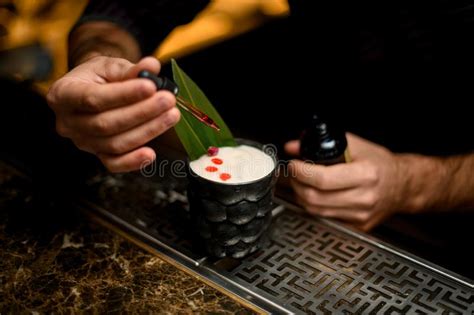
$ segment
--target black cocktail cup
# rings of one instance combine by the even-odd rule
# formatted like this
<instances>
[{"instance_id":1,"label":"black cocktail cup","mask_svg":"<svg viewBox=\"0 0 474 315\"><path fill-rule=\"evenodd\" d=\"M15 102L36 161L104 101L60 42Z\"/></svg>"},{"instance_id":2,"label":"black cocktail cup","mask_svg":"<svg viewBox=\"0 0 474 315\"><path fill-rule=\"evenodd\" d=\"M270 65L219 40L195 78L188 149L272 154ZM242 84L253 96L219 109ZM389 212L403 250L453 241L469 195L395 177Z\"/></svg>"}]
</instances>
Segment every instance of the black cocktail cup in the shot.
<instances>
[{"instance_id":1,"label":"black cocktail cup","mask_svg":"<svg viewBox=\"0 0 474 315\"><path fill-rule=\"evenodd\" d=\"M265 240L267 232L271 222L271 211L273 207L273 194L277 176L277 159L273 150L267 150L268 147L250 140L237 140L238 144L248 145L260 149L272 157L274 161L274 167L271 173L260 179L250 182L235 184L222 183L208 180L198 175L188 166L189 179L188 194L192 224L197 236L197 240L205 249L208 255L219 258L226 257L241 258L254 252L261 247Z\"/></svg>"}]
</instances>

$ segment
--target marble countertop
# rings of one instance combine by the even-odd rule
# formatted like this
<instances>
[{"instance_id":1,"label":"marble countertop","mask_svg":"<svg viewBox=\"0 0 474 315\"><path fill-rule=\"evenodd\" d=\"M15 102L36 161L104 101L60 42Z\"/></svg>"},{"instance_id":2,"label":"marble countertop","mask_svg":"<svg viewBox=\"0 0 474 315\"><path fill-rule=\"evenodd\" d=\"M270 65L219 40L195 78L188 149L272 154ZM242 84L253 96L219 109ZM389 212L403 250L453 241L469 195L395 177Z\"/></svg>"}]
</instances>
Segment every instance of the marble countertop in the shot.
<instances>
[{"instance_id":1,"label":"marble countertop","mask_svg":"<svg viewBox=\"0 0 474 315\"><path fill-rule=\"evenodd\" d=\"M39 210L33 203L33 184L27 179L17 175L0 163L0 314L17 313L73 313L87 311L99 313L119 313L123 312L136 313L161 313L180 314L193 313L250 314L251 312L226 296L119 236L92 222L82 214L56 205L50 209Z\"/></svg>"}]
</instances>

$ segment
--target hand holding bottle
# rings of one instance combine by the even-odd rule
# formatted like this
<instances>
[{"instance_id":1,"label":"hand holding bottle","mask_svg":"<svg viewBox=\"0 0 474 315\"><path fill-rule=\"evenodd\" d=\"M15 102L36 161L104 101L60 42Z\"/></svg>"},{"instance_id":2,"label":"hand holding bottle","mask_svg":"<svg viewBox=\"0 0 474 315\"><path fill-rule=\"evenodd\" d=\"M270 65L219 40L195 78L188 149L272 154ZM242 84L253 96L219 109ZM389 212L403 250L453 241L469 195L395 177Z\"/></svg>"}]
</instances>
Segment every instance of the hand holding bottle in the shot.
<instances>
[{"instance_id":1,"label":"hand holding bottle","mask_svg":"<svg viewBox=\"0 0 474 315\"><path fill-rule=\"evenodd\" d=\"M291 161L289 165L291 184L295 192L297 200L306 210L312 214L330 218L339 219L355 225L364 230L369 230L394 212L408 206L406 198L406 178L403 177L405 164L403 159L383 147L352 134L347 133L347 141L352 160L350 163L341 163L330 165L322 165L324 161L318 161L311 163L295 160ZM300 141L291 141L286 144L285 149L288 153L296 156L300 155ZM344 151L333 151L334 157L329 154L325 157L333 161L344 156ZM305 154L309 155L308 148L304 148ZM328 147L332 144L325 143Z\"/></svg>"}]
</instances>

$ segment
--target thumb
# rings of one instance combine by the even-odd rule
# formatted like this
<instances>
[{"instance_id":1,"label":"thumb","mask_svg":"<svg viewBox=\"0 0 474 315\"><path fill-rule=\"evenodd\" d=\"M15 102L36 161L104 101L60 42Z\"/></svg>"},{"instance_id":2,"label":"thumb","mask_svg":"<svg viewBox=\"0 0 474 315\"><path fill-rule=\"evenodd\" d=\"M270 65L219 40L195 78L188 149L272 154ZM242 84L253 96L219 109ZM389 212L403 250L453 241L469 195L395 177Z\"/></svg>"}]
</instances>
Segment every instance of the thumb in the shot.
<instances>
[{"instance_id":1,"label":"thumb","mask_svg":"<svg viewBox=\"0 0 474 315\"><path fill-rule=\"evenodd\" d=\"M294 156L298 156L300 153L300 141L298 140L294 140L287 142L284 147L285 151L289 154Z\"/></svg>"},{"instance_id":2,"label":"thumb","mask_svg":"<svg viewBox=\"0 0 474 315\"><path fill-rule=\"evenodd\" d=\"M161 69L161 65L159 61L155 58L150 56L151 57L146 57L142 59L136 64L129 68L125 75L124 79L130 79L137 78L139 72L143 70L146 70L151 72L155 74L159 73Z\"/></svg>"},{"instance_id":3,"label":"thumb","mask_svg":"<svg viewBox=\"0 0 474 315\"><path fill-rule=\"evenodd\" d=\"M373 150L377 148L381 148L381 146L377 144L351 133L347 133L346 135L347 137L348 147L352 158L357 159L362 156L367 156L368 154L372 154Z\"/></svg>"}]
</instances>

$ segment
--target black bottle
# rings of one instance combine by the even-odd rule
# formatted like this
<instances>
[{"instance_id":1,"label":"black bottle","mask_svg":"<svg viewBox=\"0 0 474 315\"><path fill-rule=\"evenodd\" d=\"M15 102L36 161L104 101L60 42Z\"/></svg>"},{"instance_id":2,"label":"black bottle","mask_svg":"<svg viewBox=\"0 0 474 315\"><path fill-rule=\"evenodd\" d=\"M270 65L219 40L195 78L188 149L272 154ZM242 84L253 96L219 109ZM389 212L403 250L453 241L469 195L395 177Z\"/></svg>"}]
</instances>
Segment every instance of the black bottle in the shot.
<instances>
[{"instance_id":1,"label":"black bottle","mask_svg":"<svg viewBox=\"0 0 474 315\"><path fill-rule=\"evenodd\" d=\"M316 115L313 115L310 124L303 132L301 136L301 140L300 155L303 160L310 160L317 164L330 165L340 163L349 162L350 160L347 147L347 142L344 131L335 128L331 128Z\"/></svg>"}]
</instances>

